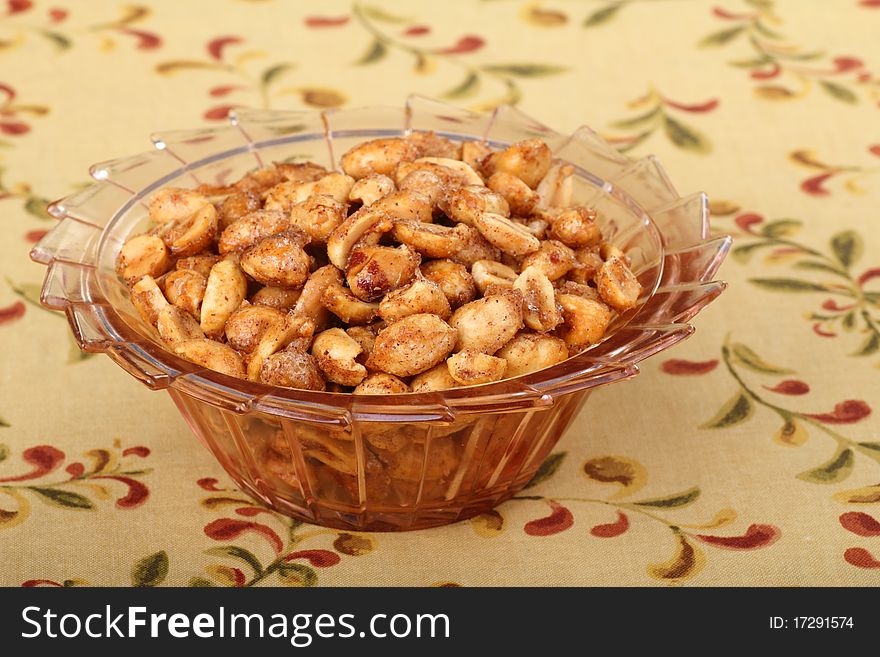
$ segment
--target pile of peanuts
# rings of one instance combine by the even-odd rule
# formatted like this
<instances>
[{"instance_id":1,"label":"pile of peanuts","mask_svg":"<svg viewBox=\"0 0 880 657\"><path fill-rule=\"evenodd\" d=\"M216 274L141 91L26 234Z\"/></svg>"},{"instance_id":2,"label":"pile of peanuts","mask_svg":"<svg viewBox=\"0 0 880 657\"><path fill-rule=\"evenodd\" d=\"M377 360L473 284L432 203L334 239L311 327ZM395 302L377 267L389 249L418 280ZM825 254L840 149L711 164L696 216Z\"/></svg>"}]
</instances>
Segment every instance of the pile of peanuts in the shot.
<instances>
[{"instance_id":1,"label":"pile of peanuts","mask_svg":"<svg viewBox=\"0 0 880 657\"><path fill-rule=\"evenodd\" d=\"M602 339L615 313L634 308L642 290L624 253L604 240L593 208L572 205L573 166L553 159L549 147L540 139L526 139L497 152L481 141L458 143L427 131L366 142L343 154L340 173L312 163L281 163L251 172L229 187L163 188L150 199L149 216L156 226L126 241L119 254L117 271L129 287L132 304L173 352L208 369L274 386L364 394L423 392L488 383L552 366Z\"/></svg>"}]
</instances>

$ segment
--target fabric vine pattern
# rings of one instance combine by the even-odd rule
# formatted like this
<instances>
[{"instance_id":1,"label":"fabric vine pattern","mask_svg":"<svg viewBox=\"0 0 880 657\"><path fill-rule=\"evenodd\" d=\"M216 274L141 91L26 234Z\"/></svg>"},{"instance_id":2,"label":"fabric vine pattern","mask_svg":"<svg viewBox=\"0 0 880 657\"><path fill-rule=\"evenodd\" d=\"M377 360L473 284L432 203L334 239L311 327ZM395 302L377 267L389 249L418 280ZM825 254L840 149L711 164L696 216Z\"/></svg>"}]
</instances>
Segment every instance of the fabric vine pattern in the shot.
<instances>
[{"instance_id":1,"label":"fabric vine pattern","mask_svg":"<svg viewBox=\"0 0 880 657\"><path fill-rule=\"evenodd\" d=\"M101 501L115 499L116 509L128 510L141 506L149 498L149 488L140 479L152 471L142 466L141 461L150 455L150 449L141 445L125 447L117 440L111 447L91 449L83 454L81 459L69 459L65 452L50 445L40 445L24 449L18 459L12 458L11 450L6 445L0 445L0 530L11 528L24 522L30 517L33 501L65 510L80 511L96 509Z\"/></svg>"},{"instance_id":2,"label":"fabric vine pattern","mask_svg":"<svg viewBox=\"0 0 880 657\"><path fill-rule=\"evenodd\" d=\"M779 539L781 532L776 526L768 524L750 524L742 534L720 535L715 532L736 523L738 513L730 508L719 509L709 521L693 524L684 523L675 517L678 511L697 503L701 493L700 488L694 487L659 497L640 497L635 495L648 482L648 472L642 464L628 457L605 455L590 458L581 465L581 472L592 482L616 487L616 491L604 497L566 496L531 494L530 489L541 488L552 478L568 455L563 451L549 456L522 494L515 496L511 501L543 507L546 514L526 523L521 530L530 537L546 537L570 530L576 523L576 518L570 507L603 505L610 510L609 522L592 525L588 533L595 539L614 539L631 530L636 531L640 523L659 523L669 529L674 547L671 558L646 564L647 575L657 580L673 582L694 578L706 565L706 556L701 546L739 551L749 551L769 546ZM480 536L491 537L503 531L506 524L500 510L494 510L469 521Z\"/></svg>"},{"instance_id":3,"label":"fabric vine pattern","mask_svg":"<svg viewBox=\"0 0 880 657\"><path fill-rule=\"evenodd\" d=\"M0 13L0 18L4 19L0 26L0 55L6 50L23 46L32 38L45 42L59 52L72 48L80 36L99 39L99 50L112 52L120 42L131 43L136 50L148 51L160 48L163 42L158 34L145 28L141 25L153 15L151 9L143 5L120 5L118 17L97 23L73 27L69 24L77 19L76 11L33 0L6 0L5 13Z\"/></svg>"},{"instance_id":4,"label":"fabric vine pattern","mask_svg":"<svg viewBox=\"0 0 880 657\"><path fill-rule=\"evenodd\" d=\"M48 114L49 110L48 106L20 102L15 88L9 84L0 82L0 149L15 146L13 139L29 133L32 128L30 121ZM0 200L3 196L4 190L0 186Z\"/></svg>"},{"instance_id":5,"label":"fabric vine pattern","mask_svg":"<svg viewBox=\"0 0 880 657\"><path fill-rule=\"evenodd\" d=\"M833 193L829 186L842 183L843 188L852 194L861 195L867 193L866 184L875 183L880 176L880 165L829 164L822 160L811 150L798 149L790 153L789 157L792 162L811 171L811 175L800 183L800 189L805 193L815 197L827 197ZM880 158L880 144L874 144L867 147L867 152L875 157Z\"/></svg>"},{"instance_id":6,"label":"fabric vine pattern","mask_svg":"<svg viewBox=\"0 0 880 657\"><path fill-rule=\"evenodd\" d=\"M821 89L827 96L843 103L855 104L864 99L880 105L880 82L859 57L828 54L824 50L803 47L784 35L781 31L784 20L776 13L774 0L741 0L746 8L732 10L725 7L714 7L711 12L715 18L726 23L725 27L706 36L698 42L699 47L708 49L727 48L732 44L740 44L744 47L737 51L737 58L730 60L729 65L745 70L756 85L754 91L760 99L778 101L805 97L816 88Z\"/></svg>"},{"instance_id":7,"label":"fabric vine pattern","mask_svg":"<svg viewBox=\"0 0 880 657\"><path fill-rule=\"evenodd\" d=\"M832 409L820 412L798 410L793 403L784 401L809 395L812 389L806 381L790 377L796 374L794 370L768 362L745 343L733 341L729 335L721 347L721 359L699 362L677 359L665 360L660 369L670 375L705 375L715 370L720 363L735 385L735 391L730 399L707 421L699 428L715 430L728 429L751 419L758 408L777 415L781 423L772 438L777 444L788 447L800 447L812 436L822 436L832 441L834 450L828 460L796 475L802 481L817 484L833 484L845 480L852 473L857 456L880 464L880 442L855 440L845 434L846 427L867 420L872 414L872 409L865 400L848 399L837 402ZM762 376L768 383L759 384L752 382L753 375Z\"/></svg>"},{"instance_id":8,"label":"fabric vine pattern","mask_svg":"<svg viewBox=\"0 0 880 657\"><path fill-rule=\"evenodd\" d=\"M761 214L743 213L734 218L737 231L733 231L736 245L731 252L733 259L747 265L757 253L764 253L764 263L772 265L787 265L792 272L785 276L748 278L748 282L765 290L778 293L814 295L823 297L820 308L808 314L814 334L824 338L836 338L845 333L851 334L855 346L850 355L872 357L880 351L880 266L859 266L865 251L861 235L854 230L844 230L832 236L826 252L799 242L793 238L803 228L803 222L796 219L780 219L768 222Z\"/></svg>"},{"instance_id":9,"label":"fabric vine pattern","mask_svg":"<svg viewBox=\"0 0 880 657\"><path fill-rule=\"evenodd\" d=\"M702 114L714 111L719 105L719 100L714 98L698 103L685 103L673 100L665 96L652 86L646 94L628 103L627 108L636 112L634 116L611 122L610 127L623 135L606 135L605 138L621 152L627 152L636 148L657 132L661 133L675 146L683 150L702 155L710 153L712 149L711 142L703 133L680 118L685 114Z\"/></svg>"},{"instance_id":10,"label":"fabric vine pattern","mask_svg":"<svg viewBox=\"0 0 880 657\"><path fill-rule=\"evenodd\" d=\"M130 586L139 587L154 587L160 585L167 577L169 570L169 557L166 551L162 550L137 559L130 570L129 581ZM46 579L30 579L21 583L21 587L61 587L96 586L97 584L80 577L72 577L61 581Z\"/></svg>"},{"instance_id":11,"label":"fabric vine pattern","mask_svg":"<svg viewBox=\"0 0 880 657\"><path fill-rule=\"evenodd\" d=\"M854 535L864 538L872 538L877 539L880 535L880 522L873 516L867 513L859 511L851 511L842 514L839 518L841 526ZM844 559L850 564L858 568L867 569L880 569L880 560L870 551L863 547L850 547L845 550Z\"/></svg>"}]
</instances>

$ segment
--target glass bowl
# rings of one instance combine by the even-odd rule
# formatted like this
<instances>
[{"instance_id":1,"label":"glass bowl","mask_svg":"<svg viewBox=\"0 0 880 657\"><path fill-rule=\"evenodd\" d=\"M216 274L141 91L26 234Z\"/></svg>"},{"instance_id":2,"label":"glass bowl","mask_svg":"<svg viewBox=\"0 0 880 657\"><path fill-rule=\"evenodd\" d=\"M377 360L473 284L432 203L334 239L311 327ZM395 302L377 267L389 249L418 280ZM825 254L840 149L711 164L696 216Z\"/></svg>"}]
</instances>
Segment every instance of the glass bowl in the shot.
<instances>
[{"instance_id":1,"label":"glass bowl","mask_svg":"<svg viewBox=\"0 0 880 657\"><path fill-rule=\"evenodd\" d=\"M451 523L485 512L515 494L528 482L596 387L636 376L638 362L679 342L694 331L687 322L724 290L724 283L711 280L729 248L730 237L710 239L706 195L679 196L654 157L634 161L622 156L587 127L563 136L509 106L482 115L421 97L410 97L403 108L377 107L328 112L238 110L228 125L155 135L155 151L94 165L89 171L97 183L49 206L60 223L31 251L32 258L48 267L40 301L47 307L65 312L77 342L84 351L105 353L127 372L150 388L167 390L194 433L241 488L266 505L304 521L351 530L409 530ZM546 370L490 384L439 392L378 396L291 390L232 378L181 359L165 349L129 303L127 289L113 269L118 252L127 237L147 227L146 199L161 187L224 184L273 161L312 160L334 169L342 152L363 140L404 134L414 130L431 130L456 141L484 139L496 148L530 136L548 142L556 157L576 166L574 200L597 208L607 240L626 251L644 290L637 307L618 317L603 342Z\"/></svg>"}]
</instances>

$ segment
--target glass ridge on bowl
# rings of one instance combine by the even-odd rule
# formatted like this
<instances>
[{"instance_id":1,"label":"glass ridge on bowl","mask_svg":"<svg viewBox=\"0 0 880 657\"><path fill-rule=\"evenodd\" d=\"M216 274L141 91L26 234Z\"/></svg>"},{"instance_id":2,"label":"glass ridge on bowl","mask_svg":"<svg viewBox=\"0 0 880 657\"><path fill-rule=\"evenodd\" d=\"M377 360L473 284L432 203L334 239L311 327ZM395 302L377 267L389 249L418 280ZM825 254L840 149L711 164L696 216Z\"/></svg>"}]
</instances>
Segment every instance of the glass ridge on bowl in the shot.
<instances>
[{"instance_id":1,"label":"glass ridge on bowl","mask_svg":"<svg viewBox=\"0 0 880 657\"><path fill-rule=\"evenodd\" d=\"M153 136L154 151L95 165L89 170L96 183L49 206L60 223L31 250L32 258L48 267L40 299L46 307L64 311L82 350L105 353L133 377L155 390L166 389L196 436L242 489L266 505L304 521L350 530L399 531L442 525L478 515L508 499L528 483L596 387L636 376L638 362L681 341L694 331L688 321L723 291L725 283L711 280L730 247L730 237L710 238L706 195L679 196L655 157L632 160L621 155L586 126L563 136L508 105L489 113L477 113L414 95L401 108L373 107L329 112L238 110L227 125ZM604 340L570 359L546 369L494 383L437 392L376 396L279 388L230 377L179 358L165 348L129 302L127 287L114 271L117 255L126 238L148 227L147 200L158 189L169 186L223 185L274 161L313 161L334 170L342 153L364 140L428 130L457 141L484 140L496 148L533 136L545 140L557 158L575 165L574 201L596 208L606 240L626 251L643 290L637 307L617 317Z\"/></svg>"}]
</instances>

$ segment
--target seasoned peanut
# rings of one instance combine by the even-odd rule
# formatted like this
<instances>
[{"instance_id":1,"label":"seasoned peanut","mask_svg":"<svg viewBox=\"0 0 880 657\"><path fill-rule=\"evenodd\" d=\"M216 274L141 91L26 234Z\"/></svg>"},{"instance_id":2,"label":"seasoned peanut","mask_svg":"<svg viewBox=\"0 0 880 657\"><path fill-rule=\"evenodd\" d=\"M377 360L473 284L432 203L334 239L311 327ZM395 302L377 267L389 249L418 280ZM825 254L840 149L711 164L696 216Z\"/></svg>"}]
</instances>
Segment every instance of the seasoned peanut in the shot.
<instances>
[{"instance_id":1,"label":"seasoned peanut","mask_svg":"<svg viewBox=\"0 0 880 657\"><path fill-rule=\"evenodd\" d=\"M222 232L231 224L241 218L261 208L261 202L259 196L251 192L242 191L232 193L223 200L219 207L219 228Z\"/></svg>"},{"instance_id":2,"label":"seasoned peanut","mask_svg":"<svg viewBox=\"0 0 880 657\"><path fill-rule=\"evenodd\" d=\"M155 326L160 312L169 305L167 300L153 277L148 275L144 275L135 283L130 287L130 299L133 305L145 322Z\"/></svg>"},{"instance_id":3,"label":"seasoned peanut","mask_svg":"<svg viewBox=\"0 0 880 657\"><path fill-rule=\"evenodd\" d=\"M156 325L160 338L167 344L172 346L181 342L192 339L204 338L205 336L198 323L189 313L174 305L166 305L158 314Z\"/></svg>"},{"instance_id":4,"label":"seasoned peanut","mask_svg":"<svg viewBox=\"0 0 880 657\"><path fill-rule=\"evenodd\" d=\"M285 311L289 311L294 307L303 290L294 290L271 286L263 286L249 298L250 304L265 306Z\"/></svg>"},{"instance_id":5,"label":"seasoned peanut","mask_svg":"<svg viewBox=\"0 0 880 657\"><path fill-rule=\"evenodd\" d=\"M520 291L523 296L524 302L523 320L526 326L536 331L547 332L554 330L562 321L562 314L556 303L555 291L551 282L539 268L532 266L524 269L513 284L513 288Z\"/></svg>"},{"instance_id":6,"label":"seasoned peanut","mask_svg":"<svg viewBox=\"0 0 880 657\"><path fill-rule=\"evenodd\" d=\"M276 210L256 210L235 221L225 228L221 234L218 243L218 252L223 254L246 249L256 244L267 237L281 232L289 228L289 219L286 213Z\"/></svg>"},{"instance_id":7,"label":"seasoned peanut","mask_svg":"<svg viewBox=\"0 0 880 657\"><path fill-rule=\"evenodd\" d=\"M519 333L495 354L498 358L503 358L507 363L506 376L513 377L536 371L566 360L569 356L567 345L562 339L549 335L526 333Z\"/></svg>"},{"instance_id":8,"label":"seasoned peanut","mask_svg":"<svg viewBox=\"0 0 880 657\"><path fill-rule=\"evenodd\" d=\"M430 222L433 218L433 205L430 198L416 190L408 189L401 189L380 199L371 206L373 210L386 212L388 216L395 219L410 220L422 222Z\"/></svg>"},{"instance_id":9,"label":"seasoned peanut","mask_svg":"<svg viewBox=\"0 0 880 657\"><path fill-rule=\"evenodd\" d=\"M365 360L372 351L378 331L385 326L384 322L380 321L369 325L350 326L345 332L360 345L362 350L358 360Z\"/></svg>"},{"instance_id":10,"label":"seasoned peanut","mask_svg":"<svg viewBox=\"0 0 880 657\"><path fill-rule=\"evenodd\" d=\"M354 394L374 394L387 395L400 394L410 392L409 386L399 378L390 374L384 373L377 373L369 376L362 381L353 391Z\"/></svg>"},{"instance_id":11,"label":"seasoned peanut","mask_svg":"<svg viewBox=\"0 0 880 657\"><path fill-rule=\"evenodd\" d=\"M460 384L451 376L449 368L445 361L413 377L410 385L412 392L427 392L443 390L458 387Z\"/></svg>"},{"instance_id":12,"label":"seasoned peanut","mask_svg":"<svg viewBox=\"0 0 880 657\"><path fill-rule=\"evenodd\" d=\"M417 221L402 220L395 222L393 230L394 237L399 241L411 247L416 251L430 258L445 258L450 257L462 250L467 243L473 239L472 234L473 229L465 225L458 225L451 227Z\"/></svg>"},{"instance_id":13,"label":"seasoned peanut","mask_svg":"<svg viewBox=\"0 0 880 657\"><path fill-rule=\"evenodd\" d=\"M488 212L506 216L510 216L510 208L503 196L485 187L468 186L450 190L439 202L440 209L450 218L461 223L474 226L478 215Z\"/></svg>"},{"instance_id":14,"label":"seasoned peanut","mask_svg":"<svg viewBox=\"0 0 880 657\"><path fill-rule=\"evenodd\" d=\"M629 266L629 260L622 250L609 242L604 241L599 244L599 254L604 261L608 260L612 257L616 257Z\"/></svg>"},{"instance_id":15,"label":"seasoned peanut","mask_svg":"<svg viewBox=\"0 0 880 657\"><path fill-rule=\"evenodd\" d=\"M539 250L528 255L522 261L522 268L535 267L543 272L549 280L555 281L563 277L579 263L573 250L556 240L548 240L542 242Z\"/></svg>"},{"instance_id":16,"label":"seasoned peanut","mask_svg":"<svg viewBox=\"0 0 880 657\"><path fill-rule=\"evenodd\" d=\"M269 211L273 211L289 213L291 207L296 204L307 200L315 191L317 185L317 181L300 182L294 181L283 181L269 189L265 194L263 209Z\"/></svg>"},{"instance_id":17,"label":"seasoned peanut","mask_svg":"<svg viewBox=\"0 0 880 657\"><path fill-rule=\"evenodd\" d=\"M370 323L375 317L379 308L379 303L369 303L361 300L354 296L350 290L342 285L341 275L337 280L330 282L323 290L320 300L321 305L348 324L359 325Z\"/></svg>"},{"instance_id":18,"label":"seasoned peanut","mask_svg":"<svg viewBox=\"0 0 880 657\"><path fill-rule=\"evenodd\" d=\"M506 201L512 214L519 216L528 216L535 208L539 200L538 193L532 189L521 179L505 171L495 171L487 181L487 186L493 191L501 195Z\"/></svg>"},{"instance_id":19,"label":"seasoned peanut","mask_svg":"<svg viewBox=\"0 0 880 657\"><path fill-rule=\"evenodd\" d=\"M530 233L527 228L499 214L491 213L481 213L476 216L474 225L485 238L489 242L506 253L516 256L524 255L536 251L540 248L540 240Z\"/></svg>"},{"instance_id":20,"label":"seasoned peanut","mask_svg":"<svg viewBox=\"0 0 880 657\"><path fill-rule=\"evenodd\" d=\"M167 274L164 278L162 286L165 295L169 302L187 312L195 318L200 318L200 310L207 283L207 278L197 271L192 269L177 269Z\"/></svg>"},{"instance_id":21,"label":"seasoned peanut","mask_svg":"<svg viewBox=\"0 0 880 657\"><path fill-rule=\"evenodd\" d=\"M118 257L117 270L124 279L129 280L137 279L145 275L157 277L168 271L173 264L164 242L159 237L145 234L129 239L122 248Z\"/></svg>"},{"instance_id":22,"label":"seasoned peanut","mask_svg":"<svg viewBox=\"0 0 880 657\"><path fill-rule=\"evenodd\" d=\"M355 182L350 191L347 200L367 206L397 190L393 180L389 177L385 175L376 173L377 174L371 174Z\"/></svg>"},{"instance_id":23,"label":"seasoned peanut","mask_svg":"<svg viewBox=\"0 0 880 657\"><path fill-rule=\"evenodd\" d=\"M285 180L296 182L308 182L315 181L323 177L329 173L326 168L313 162L308 161L301 163L291 163L287 162L274 164L277 170Z\"/></svg>"},{"instance_id":24,"label":"seasoned peanut","mask_svg":"<svg viewBox=\"0 0 880 657\"><path fill-rule=\"evenodd\" d=\"M302 234L292 231L286 231L266 238L243 252L241 256L241 268L254 279L263 284L289 288L300 288L309 276L310 264L309 258L303 249L306 241Z\"/></svg>"},{"instance_id":25,"label":"seasoned peanut","mask_svg":"<svg viewBox=\"0 0 880 657\"><path fill-rule=\"evenodd\" d=\"M562 211L553 219L551 229L551 236L568 246L574 248L587 247L598 243L601 238L601 230L595 222L596 214L594 210L583 207L579 207Z\"/></svg>"},{"instance_id":26,"label":"seasoned peanut","mask_svg":"<svg viewBox=\"0 0 880 657\"><path fill-rule=\"evenodd\" d=\"M437 134L432 131L426 132L413 132L405 137L406 140L416 145L419 151L421 156L460 159L461 151L461 145Z\"/></svg>"},{"instance_id":27,"label":"seasoned peanut","mask_svg":"<svg viewBox=\"0 0 880 657\"><path fill-rule=\"evenodd\" d=\"M460 251L453 255L450 259L469 268L478 260L499 260L502 256L502 252L485 239L476 229L472 234L470 241Z\"/></svg>"},{"instance_id":28,"label":"seasoned peanut","mask_svg":"<svg viewBox=\"0 0 880 657\"><path fill-rule=\"evenodd\" d=\"M416 169L404 177L400 182L399 187L401 191L410 191L419 193L429 200L432 206L436 206L438 202L446 192L447 188L443 180L432 171L425 169Z\"/></svg>"},{"instance_id":29,"label":"seasoned peanut","mask_svg":"<svg viewBox=\"0 0 880 657\"><path fill-rule=\"evenodd\" d=\"M362 382L367 375L367 369L355 360L362 350L360 344L340 328L333 328L324 331L315 336L311 350L319 368L327 380L344 386L356 386Z\"/></svg>"},{"instance_id":30,"label":"seasoned peanut","mask_svg":"<svg viewBox=\"0 0 880 657\"><path fill-rule=\"evenodd\" d=\"M346 203L355 181L351 176L336 172L331 172L316 181L312 193L316 195L324 195L329 196L340 203Z\"/></svg>"},{"instance_id":31,"label":"seasoned peanut","mask_svg":"<svg viewBox=\"0 0 880 657\"><path fill-rule=\"evenodd\" d=\"M206 278L207 278L213 265L221 259L220 256L209 254L201 254L178 259L174 268L178 270L193 270L199 273Z\"/></svg>"},{"instance_id":32,"label":"seasoned peanut","mask_svg":"<svg viewBox=\"0 0 880 657\"><path fill-rule=\"evenodd\" d=\"M594 300L601 300L597 290L589 285L569 280L563 280L557 289L557 294L570 294Z\"/></svg>"},{"instance_id":33,"label":"seasoned peanut","mask_svg":"<svg viewBox=\"0 0 880 657\"><path fill-rule=\"evenodd\" d=\"M190 361L212 370L234 377L244 378L245 370L241 357L231 347L207 338L196 338L177 343L173 348L176 354Z\"/></svg>"},{"instance_id":34,"label":"seasoned peanut","mask_svg":"<svg viewBox=\"0 0 880 657\"><path fill-rule=\"evenodd\" d=\"M327 254L331 263L341 270L346 269L350 254L355 245L365 234L374 229L381 223L385 223L390 231L392 223L390 215L383 211L377 211L373 206L360 209L343 221L329 236L327 240Z\"/></svg>"},{"instance_id":35,"label":"seasoned peanut","mask_svg":"<svg viewBox=\"0 0 880 657\"><path fill-rule=\"evenodd\" d=\"M436 315L424 314L414 314L393 323L380 331L375 341L372 352L367 360L367 367L373 370L377 370L403 377L414 375L429 369L440 362L449 354L456 342L456 331Z\"/></svg>"},{"instance_id":36,"label":"seasoned peanut","mask_svg":"<svg viewBox=\"0 0 880 657\"><path fill-rule=\"evenodd\" d=\"M478 173L465 162L459 160L446 157L422 157L415 160L416 165L428 164L441 166L456 172L465 185L472 185L481 186L486 185Z\"/></svg>"},{"instance_id":37,"label":"seasoned peanut","mask_svg":"<svg viewBox=\"0 0 880 657\"><path fill-rule=\"evenodd\" d=\"M478 385L503 379L507 365L506 360L482 353L472 349L465 349L448 358L446 362L451 378L463 386Z\"/></svg>"},{"instance_id":38,"label":"seasoned peanut","mask_svg":"<svg viewBox=\"0 0 880 657\"><path fill-rule=\"evenodd\" d=\"M478 290L481 294L485 294L488 288L493 285L503 288L511 288L517 277L516 271L512 268L499 262L492 260L479 260L472 265L471 270L471 274Z\"/></svg>"},{"instance_id":39,"label":"seasoned peanut","mask_svg":"<svg viewBox=\"0 0 880 657\"><path fill-rule=\"evenodd\" d=\"M558 336L566 342L571 348L581 348L597 342L603 337L611 320L611 312L607 305L599 301L570 294L558 294L557 299L563 309L564 324L558 329Z\"/></svg>"},{"instance_id":40,"label":"seasoned peanut","mask_svg":"<svg viewBox=\"0 0 880 657\"><path fill-rule=\"evenodd\" d=\"M400 189L404 180L415 171L426 171L434 174L441 182L443 186L452 188L472 184L472 178L469 174L434 162L428 161L408 162L402 162L394 169L393 178Z\"/></svg>"},{"instance_id":41,"label":"seasoned peanut","mask_svg":"<svg viewBox=\"0 0 880 657\"><path fill-rule=\"evenodd\" d=\"M330 196L319 194L315 194L306 200L291 206L289 220L292 227L309 236L316 241L326 241L329 236L343 221L346 217L345 212L345 205Z\"/></svg>"},{"instance_id":42,"label":"seasoned peanut","mask_svg":"<svg viewBox=\"0 0 880 657\"><path fill-rule=\"evenodd\" d=\"M259 374L259 381L269 385L321 391L325 390L325 382L319 371L314 357L304 351L296 349L289 349L268 356L263 362Z\"/></svg>"},{"instance_id":43,"label":"seasoned peanut","mask_svg":"<svg viewBox=\"0 0 880 657\"><path fill-rule=\"evenodd\" d=\"M482 161L484 174L490 176L496 172L501 171L511 174L521 179L531 188L535 188L540 181L547 173L550 168L552 155L548 146L541 139L533 138L517 142L503 151L492 153Z\"/></svg>"},{"instance_id":44,"label":"seasoned peanut","mask_svg":"<svg viewBox=\"0 0 880 657\"><path fill-rule=\"evenodd\" d=\"M253 381L259 381L262 367L268 357L291 344L301 345L301 343L309 344L315 331L315 324L311 319L298 314L294 311L287 314L283 323L272 325L263 335L259 343L250 356L247 367L247 378Z\"/></svg>"},{"instance_id":45,"label":"seasoned peanut","mask_svg":"<svg viewBox=\"0 0 880 657\"><path fill-rule=\"evenodd\" d=\"M446 297L452 310L473 300L476 296L475 284L473 278L464 265L447 259L438 259L423 263L420 267L420 271L425 278L438 285Z\"/></svg>"},{"instance_id":46,"label":"seasoned peanut","mask_svg":"<svg viewBox=\"0 0 880 657\"><path fill-rule=\"evenodd\" d=\"M569 164L557 164L552 166L548 172L542 179L536 189L539 199L536 207L542 210L548 210L553 208L568 207L571 203L573 188L573 179L574 167Z\"/></svg>"},{"instance_id":47,"label":"seasoned peanut","mask_svg":"<svg viewBox=\"0 0 880 657\"><path fill-rule=\"evenodd\" d=\"M445 320L449 318L451 310L448 300L438 285L423 278L418 278L409 285L386 294L379 304L378 315L385 321L391 323L409 315L421 313L427 313L436 315Z\"/></svg>"},{"instance_id":48,"label":"seasoned peanut","mask_svg":"<svg viewBox=\"0 0 880 657\"><path fill-rule=\"evenodd\" d=\"M211 268L207 281L200 314L200 325L205 334L210 338L217 338L223 335L225 324L230 315L240 306L246 295L247 289L247 281L240 267L233 261L226 259L218 262Z\"/></svg>"},{"instance_id":49,"label":"seasoned peanut","mask_svg":"<svg viewBox=\"0 0 880 657\"><path fill-rule=\"evenodd\" d=\"M209 203L208 197L194 190L173 187L160 190L153 195L149 204L149 211L150 217L156 224L164 224L188 219L198 210Z\"/></svg>"},{"instance_id":50,"label":"seasoned peanut","mask_svg":"<svg viewBox=\"0 0 880 657\"><path fill-rule=\"evenodd\" d=\"M309 318L313 323L316 330L322 330L327 325L329 318L322 300L327 289L333 286L341 287L342 279L340 272L332 265L327 265L318 269L311 274L302 289L301 293L294 306L294 313L299 316Z\"/></svg>"},{"instance_id":51,"label":"seasoned peanut","mask_svg":"<svg viewBox=\"0 0 880 657\"><path fill-rule=\"evenodd\" d=\"M234 184L234 188L240 191L245 191L257 194L260 194L283 181L285 177L277 167L273 166L271 167L264 167L248 173L244 177Z\"/></svg>"},{"instance_id":52,"label":"seasoned peanut","mask_svg":"<svg viewBox=\"0 0 880 657\"><path fill-rule=\"evenodd\" d=\"M420 256L404 243L398 247L373 246L355 249L349 259L346 279L351 292L360 299L368 302L380 299L389 292L407 284L411 281L420 263Z\"/></svg>"},{"instance_id":53,"label":"seasoned peanut","mask_svg":"<svg viewBox=\"0 0 880 657\"><path fill-rule=\"evenodd\" d=\"M208 203L196 210L190 217L163 224L160 235L173 255L183 257L194 255L208 248L216 236L219 226L216 207L212 204Z\"/></svg>"},{"instance_id":54,"label":"seasoned peanut","mask_svg":"<svg viewBox=\"0 0 880 657\"><path fill-rule=\"evenodd\" d=\"M357 179L363 178L374 173L390 175L400 162L413 160L420 156L420 149L414 142L401 138L387 138L368 141L358 145L346 152L341 159L341 165L345 173Z\"/></svg>"},{"instance_id":55,"label":"seasoned peanut","mask_svg":"<svg viewBox=\"0 0 880 657\"><path fill-rule=\"evenodd\" d=\"M266 331L274 325L279 324L285 320L285 313L277 309L259 305L252 305L244 303L231 314L225 324L225 333L229 346L240 352L250 353L256 348Z\"/></svg>"},{"instance_id":56,"label":"seasoned peanut","mask_svg":"<svg viewBox=\"0 0 880 657\"><path fill-rule=\"evenodd\" d=\"M612 256L605 261L596 274L595 279L599 295L606 304L621 312L636 306L641 290L641 286L634 274L624 262L616 256Z\"/></svg>"},{"instance_id":57,"label":"seasoned peanut","mask_svg":"<svg viewBox=\"0 0 880 657\"><path fill-rule=\"evenodd\" d=\"M458 331L455 346L456 351L472 349L488 354L493 354L519 331L523 325L522 295L518 292L512 291L508 293L498 293L478 299L461 307L454 312L448 324Z\"/></svg>"},{"instance_id":58,"label":"seasoned peanut","mask_svg":"<svg viewBox=\"0 0 880 657\"><path fill-rule=\"evenodd\" d=\"M603 261L595 246L575 250L575 257L577 261L577 265L568 274L569 279L576 282L585 284L592 280L595 274L602 265Z\"/></svg>"},{"instance_id":59,"label":"seasoned peanut","mask_svg":"<svg viewBox=\"0 0 880 657\"><path fill-rule=\"evenodd\" d=\"M462 144L461 149L461 159L476 171L480 170L482 160L493 152L486 142L480 141L467 141Z\"/></svg>"}]
</instances>

